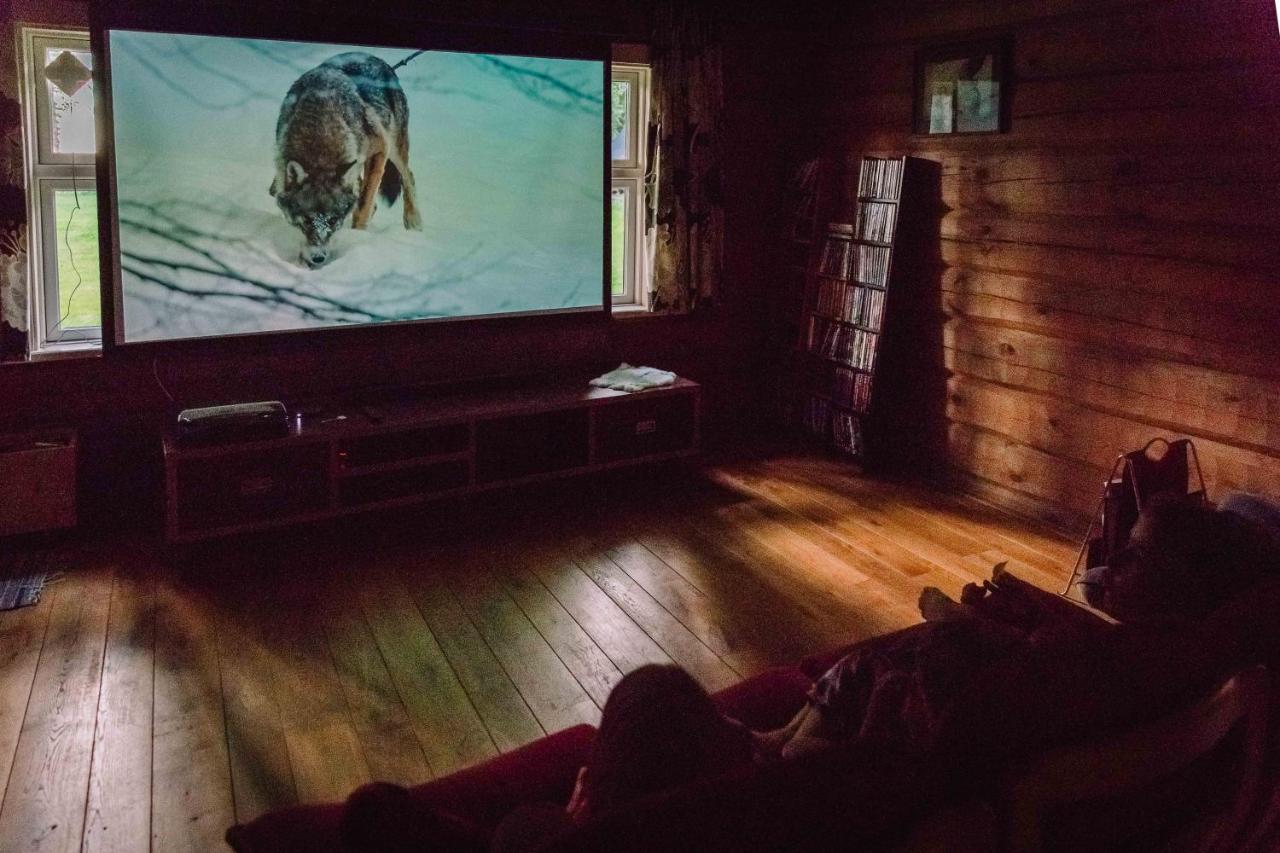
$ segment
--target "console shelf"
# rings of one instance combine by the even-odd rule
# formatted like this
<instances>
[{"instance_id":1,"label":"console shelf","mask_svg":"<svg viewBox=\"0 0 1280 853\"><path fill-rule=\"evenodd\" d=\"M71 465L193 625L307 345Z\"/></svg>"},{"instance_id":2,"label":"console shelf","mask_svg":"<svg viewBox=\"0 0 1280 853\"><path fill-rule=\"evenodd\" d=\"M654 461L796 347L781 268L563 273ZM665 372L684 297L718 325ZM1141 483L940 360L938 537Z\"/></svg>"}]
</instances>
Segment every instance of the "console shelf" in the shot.
<instances>
[{"instance_id":1,"label":"console shelf","mask_svg":"<svg viewBox=\"0 0 1280 853\"><path fill-rule=\"evenodd\" d=\"M469 494L552 479L689 456L698 451L701 391L695 382L682 379L669 387L631 394L576 384L457 394L387 404L373 409L356 407L291 418L289 434L279 438L197 447L181 447L172 435L163 439L166 477L166 535L169 542L179 544Z\"/></svg>"}]
</instances>

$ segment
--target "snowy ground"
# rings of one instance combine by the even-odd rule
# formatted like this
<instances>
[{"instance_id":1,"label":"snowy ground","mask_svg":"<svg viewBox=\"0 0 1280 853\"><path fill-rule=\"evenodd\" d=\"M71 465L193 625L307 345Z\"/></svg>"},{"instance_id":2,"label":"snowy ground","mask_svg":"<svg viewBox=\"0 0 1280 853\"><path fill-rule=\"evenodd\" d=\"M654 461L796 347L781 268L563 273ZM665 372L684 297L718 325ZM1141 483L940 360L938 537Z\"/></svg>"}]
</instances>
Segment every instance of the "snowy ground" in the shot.
<instances>
[{"instance_id":1,"label":"snowy ground","mask_svg":"<svg viewBox=\"0 0 1280 853\"><path fill-rule=\"evenodd\" d=\"M402 227L402 203L380 204L367 232L345 228L333 239L330 263L311 271L298 262L301 234L284 220L266 189L273 175L273 132L280 99L299 72L342 48L320 45L247 44L192 37L146 36L128 44L113 43L118 203L126 338L136 340L246 333L345 324L581 307L601 304L603 272L601 241L604 211L599 114L558 108L525 86L519 70L560 70L546 60L516 60L515 84L483 61L457 54L426 54L400 72L410 99L411 165L417 178L425 229L415 233ZM149 70L176 56L195 64L183 92ZM250 94L202 69L254 80ZM579 85L585 64L566 65L566 81ZM188 90L202 84L197 101ZM407 52L386 52L389 61Z\"/></svg>"}]
</instances>

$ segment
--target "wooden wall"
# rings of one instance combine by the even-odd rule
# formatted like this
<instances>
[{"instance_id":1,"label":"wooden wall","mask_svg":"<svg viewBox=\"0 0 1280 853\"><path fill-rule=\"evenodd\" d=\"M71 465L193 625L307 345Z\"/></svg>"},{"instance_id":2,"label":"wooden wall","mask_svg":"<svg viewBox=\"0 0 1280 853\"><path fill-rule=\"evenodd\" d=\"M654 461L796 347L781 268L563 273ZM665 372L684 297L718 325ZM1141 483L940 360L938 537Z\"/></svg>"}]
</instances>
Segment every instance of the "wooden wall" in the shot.
<instances>
[{"instance_id":1,"label":"wooden wall","mask_svg":"<svg viewBox=\"0 0 1280 853\"><path fill-rule=\"evenodd\" d=\"M941 163L938 262L896 301L900 329L914 341L907 361L918 420L902 419L902 446L923 465L940 464L952 479L996 502L1074 527L1093 509L1100 484L1115 455L1160 434L1194 436L1213 494L1235 487L1280 493L1280 39L1273 0L1002 0L998 2L866 2L848 22L828 29L812 105L818 129L836 160L875 150L908 153ZM1011 131L1006 135L932 138L911 135L913 62L920 45L1012 32L1015 81Z\"/></svg>"}]
</instances>

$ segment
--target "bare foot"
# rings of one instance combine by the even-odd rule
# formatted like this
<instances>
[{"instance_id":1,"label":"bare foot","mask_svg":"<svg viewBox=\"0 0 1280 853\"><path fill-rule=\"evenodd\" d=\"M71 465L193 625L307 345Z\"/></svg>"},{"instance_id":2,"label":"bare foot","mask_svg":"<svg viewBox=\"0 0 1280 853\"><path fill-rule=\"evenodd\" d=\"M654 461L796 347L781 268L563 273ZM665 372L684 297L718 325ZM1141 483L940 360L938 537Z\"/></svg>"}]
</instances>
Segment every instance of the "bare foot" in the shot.
<instances>
[{"instance_id":1,"label":"bare foot","mask_svg":"<svg viewBox=\"0 0 1280 853\"><path fill-rule=\"evenodd\" d=\"M987 589L982 585L975 583L966 583L962 589L961 593L960 602L967 605L974 606L982 603L987 595Z\"/></svg>"},{"instance_id":2,"label":"bare foot","mask_svg":"<svg viewBox=\"0 0 1280 853\"><path fill-rule=\"evenodd\" d=\"M921 591L918 601L918 607L921 614L926 621L943 621L972 618L977 615L968 607L951 599L936 587L926 587Z\"/></svg>"}]
</instances>

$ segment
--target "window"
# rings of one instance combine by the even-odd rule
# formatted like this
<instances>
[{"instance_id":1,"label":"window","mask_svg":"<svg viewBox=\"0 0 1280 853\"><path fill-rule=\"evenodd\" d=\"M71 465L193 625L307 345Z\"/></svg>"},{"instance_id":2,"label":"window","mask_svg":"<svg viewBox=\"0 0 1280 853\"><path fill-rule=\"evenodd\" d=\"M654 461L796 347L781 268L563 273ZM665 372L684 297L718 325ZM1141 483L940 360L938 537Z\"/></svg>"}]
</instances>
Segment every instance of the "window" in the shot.
<instances>
[{"instance_id":1,"label":"window","mask_svg":"<svg viewBox=\"0 0 1280 853\"><path fill-rule=\"evenodd\" d=\"M644 301L641 283L645 281L644 220L644 186L648 155L648 124L649 70L647 66L628 63L614 63L611 84L611 132L612 183L611 204L612 251L612 292L614 305L639 305Z\"/></svg>"},{"instance_id":2,"label":"window","mask_svg":"<svg viewBox=\"0 0 1280 853\"><path fill-rule=\"evenodd\" d=\"M98 345L101 339L100 272L98 258L93 61L87 32L30 28L22 28L24 122L29 214L29 304L32 353ZM611 226L612 230L612 293L615 306L643 304L646 274L644 186L648 155L649 67L634 63L614 63L611 82L612 158Z\"/></svg>"},{"instance_id":3,"label":"window","mask_svg":"<svg viewBox=\"0 0 1280 853\"><path fill-rule=\"evenodd\" d=\"M101 339L100 280L98 262L97 207L94 164L96 147L92 63L87 32L22 28L24 125L29 215L29 303L32 352L96 345Z\"/></svg>"}]
</instances>

